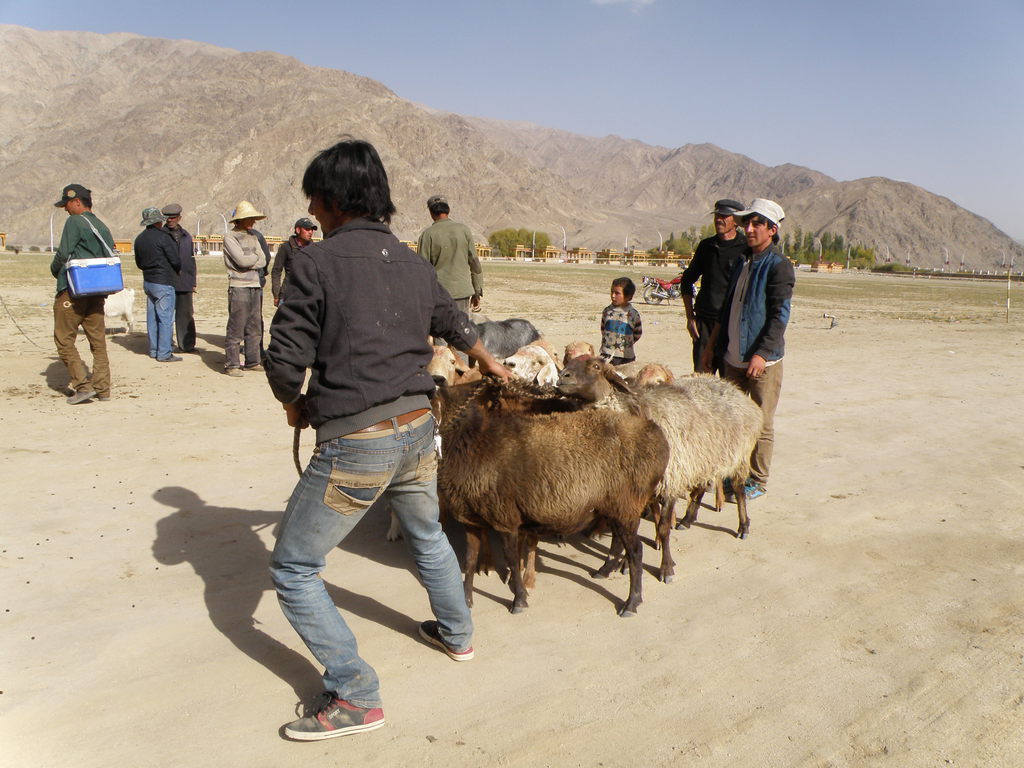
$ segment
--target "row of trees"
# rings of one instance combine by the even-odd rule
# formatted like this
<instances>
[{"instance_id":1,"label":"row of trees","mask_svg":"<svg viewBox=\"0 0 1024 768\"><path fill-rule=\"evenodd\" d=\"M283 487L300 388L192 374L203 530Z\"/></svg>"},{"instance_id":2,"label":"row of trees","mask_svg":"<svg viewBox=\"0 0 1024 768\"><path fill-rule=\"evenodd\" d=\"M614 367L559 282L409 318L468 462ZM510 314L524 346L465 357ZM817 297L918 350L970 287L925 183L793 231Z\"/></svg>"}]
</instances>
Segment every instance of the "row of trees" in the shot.
<instances>
[{"instance_id":1,"label":"row of trees","mask_svg":"<svg viewBox=\"0 0 1024 768\"><path fill-rule=\"evenodd\" d=\"M827 262L845 263L849 254L850 267L869 269L874 266L875 260L874 250L847 243L844 236L825 231L818 235L795 226L792 231L780 231L780 247L785 255L801 263L814 263L820 259ZM664 247L682 255L692 254L700 240L714 235L714 226L709 224L698 229L693 227L677 236L673 232Z\"/></svg>"},{"instance_id":2,"label":"row of trees","mask_svg":"<svg viewBox=\"0 0 1024 768\"><path fill-rule=\"evenodd\" d=\"M804 232L797 226L790 232L782 233L780 244L785 255L801 263L811 263L820 261L845 263L849 256L850 267L869 269L875 265L875 255L873 249L866 248L847 242L843 235L825 231L817 236L811 231Z\"/></svg>"},{"instance_id":3,"label":"row of trees","mask_svg":"<svg viewBox=\"0 0 1024 768\"><path fill-rule=\"evenodd\" d=\"M493 248L497 248L503 257L510 259L514 258L515 246L520 245L535 248L537 252L541 252L551 244L551 239L546 233L532 230L507 228L493 232L488 238L488 242Z\"/></svg>"},{"instance_id":4,"label":"row of trees","mask_svg":"<svg viewBox=\"0 0 1024 768\"><path fill-rule=\"evenodd\" d=\"M819 260L819 254L822 261L844 263L849 258L851 267L869 269L875 265L874 250L848 243L842 235L825 231L818 235L795 226L792 231L781 232L780 245L784 255L801 263L812 263ZM490 245L499 250L502 256L512 259L516 245L534 247L539 252L552 243L547 233L525 229L507 228L493 232L488 239ZM707 224L699 228L693 226L677 235L674 231L663 244L663 248L685 257L692 254L701 240L714 235L713 224ZM656 255L657 249L653 248L649 252Z\"/></svg>"}]
</instances>

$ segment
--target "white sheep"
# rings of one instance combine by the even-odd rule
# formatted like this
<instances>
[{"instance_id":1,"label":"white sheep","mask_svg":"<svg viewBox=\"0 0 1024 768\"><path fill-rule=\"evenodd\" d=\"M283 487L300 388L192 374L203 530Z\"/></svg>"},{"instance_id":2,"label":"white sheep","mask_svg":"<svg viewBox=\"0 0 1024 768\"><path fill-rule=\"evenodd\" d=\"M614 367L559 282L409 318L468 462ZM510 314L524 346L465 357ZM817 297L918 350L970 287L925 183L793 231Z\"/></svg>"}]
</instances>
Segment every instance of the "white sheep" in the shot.
<instances>
[{"instance_id":1,"label":"white sheep","mask_svg":"<svg viewBox=\"0 0 1024 768\"><path fill-rule=\"evenodd\" d=\"M567 364L560 375L558 388L563 394L572 395L601 408L638 413L650 418L662 428L669 442L671 454L659 494L663 505L662 514L671 514L675 499L689 498L689 506L681 524L687 527L694 521L707 485L729 478L740 490L748 475L751 452L761 431L762 417L760 409L733 384L709 375L698 375L681 379L672 384L663 384L631 391L612 366L597 358L579 358ZM736 494L739 523L737 536L744 539L750 530L743 491ZM673 571L669 564L668 573L662 572L663 580L670 580Z\"/></svg>"},{"instance_id":2,"label":"white sheep","mask_svg":"<svg viewBox=\"0 0 1024 768\"><path fill-rule=\"evenodd\" d=\"M544 386L552 386L557 383L559 371L555 361L547 350L539 344L534 343L520 348L512 355L502 360L503 364L511 370L518 378Z\"/></svg>"},{"instance_id":3,"label":"white sheep","mask_svg":"<svg viewBox=\"0 0 1024 768\"><path fill-rule=\"evenodd\" d=\"M104 313L106 318L117 320L123 320L128 333L132 333L134 329L134 317L133 313L135 296L135 290L131 288L126 288L107 296L104 303Z\"/></svg>"}]
</instances>

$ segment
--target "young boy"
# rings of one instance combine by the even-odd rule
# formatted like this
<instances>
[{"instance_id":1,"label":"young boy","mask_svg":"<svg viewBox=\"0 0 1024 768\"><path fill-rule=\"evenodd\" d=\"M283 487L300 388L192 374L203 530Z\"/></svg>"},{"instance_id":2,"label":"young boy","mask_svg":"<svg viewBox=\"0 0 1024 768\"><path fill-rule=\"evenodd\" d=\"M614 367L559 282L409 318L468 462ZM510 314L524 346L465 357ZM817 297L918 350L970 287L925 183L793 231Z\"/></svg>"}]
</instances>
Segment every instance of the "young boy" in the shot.
<instances>
[{"instance_id":1,"label":"young boy","mask_svg":"<svg viewBox=\"0 0 1024 768\"><path fill-rule=\"evenodd\" d=\"M620 365L631 362L635 359L633 347L642 334L642 328L640 315L630 302L635 293L635 284L627 277L621 277L613 280L611 287L611 304L603 310L601 326L602 340L600 356L606 359L613 365Z\"/></svg>"}]
</instances>

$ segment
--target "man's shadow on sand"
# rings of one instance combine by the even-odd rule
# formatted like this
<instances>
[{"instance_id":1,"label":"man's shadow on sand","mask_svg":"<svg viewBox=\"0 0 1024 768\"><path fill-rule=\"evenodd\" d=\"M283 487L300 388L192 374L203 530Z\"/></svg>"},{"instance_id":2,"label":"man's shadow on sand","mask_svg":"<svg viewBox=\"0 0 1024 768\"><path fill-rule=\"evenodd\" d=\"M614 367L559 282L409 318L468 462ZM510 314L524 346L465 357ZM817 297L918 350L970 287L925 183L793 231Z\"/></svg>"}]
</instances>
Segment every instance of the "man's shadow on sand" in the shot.
<instances>
[{"instance_id":1,"label":"man's shadow on sand","mask_svg":"<svg viewBox=\"0 0 1024 768\"><path fill-rule=\"evenodd\" d=\"M188 562L204 583L204 598L211 623L240 650L292 686L300 701L324 689L322 679L308 657L290 648L261 630L253 616L265 591L274 592L268 569L270 553L257 532L280 523L283 512L209 506L193 491L180 487L165 487L154 492L153 498L177 511L158 521L152 551L155 559L166 566ZM402 544L385 542L386 514L365 518L342 544L343 548L394 567L412 569L412 563ZM327 587L332 600L343 612L357 615L403 634L412 634L417 624L416 620L371 598L328 583Z\"/></svg>"}]
</instances>

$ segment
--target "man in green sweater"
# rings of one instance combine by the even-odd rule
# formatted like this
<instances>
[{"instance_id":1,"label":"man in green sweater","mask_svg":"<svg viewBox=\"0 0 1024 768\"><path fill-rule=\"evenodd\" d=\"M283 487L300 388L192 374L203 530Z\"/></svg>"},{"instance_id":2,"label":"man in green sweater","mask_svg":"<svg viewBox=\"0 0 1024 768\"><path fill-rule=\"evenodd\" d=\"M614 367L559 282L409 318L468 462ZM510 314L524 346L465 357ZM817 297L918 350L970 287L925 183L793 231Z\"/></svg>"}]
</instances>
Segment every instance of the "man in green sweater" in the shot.
<instances>
[{"instance_id":1,"label":"man in green sweater","mask_svg":"<svg viewBox=\"0 0 1024 768\"><path fill-rule=\"evenodd\" d=\"M102 402L110 399L111 378L105 339L104 295L73 298L68 291L67 266L68 259L103 258L108 256L107 247L114 251L114 242L108 227L92 213L91 191L78 184L69 184L62 190L62 198L53 205L65 209L69 216L50 267L51 274L56 278L56 298L53 306L54 318L54 339L59 356L68 369L70 376L69 388L74 391L66 402L73 405L83 403L95 397ZM93 355L93 374L90 382L86 367L77 350L75 343L79 326L84 330Z\"/></svg>"},{"instance_id":2,"label":"man in green sweater","mask_svg":"<svg viewBox=\"0 0 1024 768\"><path fill-rule=\"evenodd\" d=\"M421 234L418 245L418 253L433 265L440 283L462 311L478 310L483 292L483 276L472 235L468 227L449 218L450 208L446 199L438 194L428 199L427 206L434 223Z\"/></svg>"}]
</instances>

